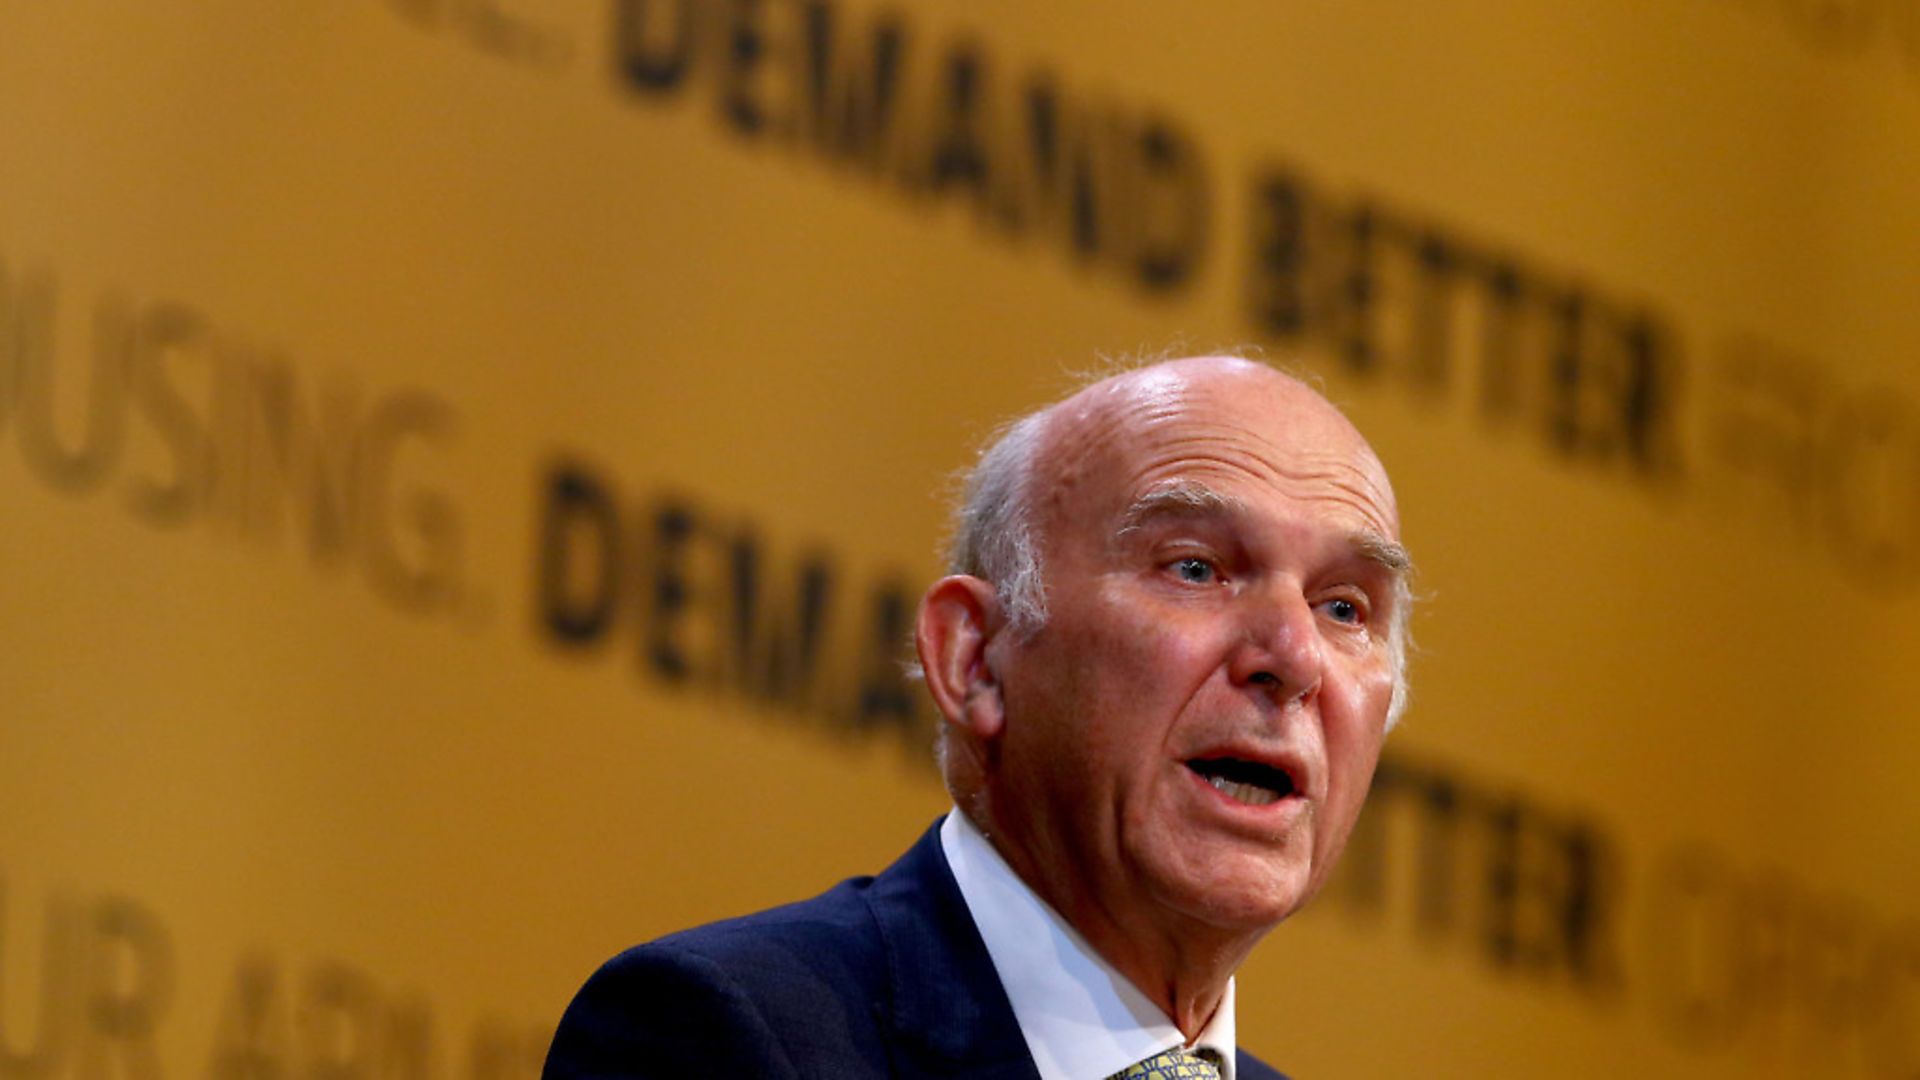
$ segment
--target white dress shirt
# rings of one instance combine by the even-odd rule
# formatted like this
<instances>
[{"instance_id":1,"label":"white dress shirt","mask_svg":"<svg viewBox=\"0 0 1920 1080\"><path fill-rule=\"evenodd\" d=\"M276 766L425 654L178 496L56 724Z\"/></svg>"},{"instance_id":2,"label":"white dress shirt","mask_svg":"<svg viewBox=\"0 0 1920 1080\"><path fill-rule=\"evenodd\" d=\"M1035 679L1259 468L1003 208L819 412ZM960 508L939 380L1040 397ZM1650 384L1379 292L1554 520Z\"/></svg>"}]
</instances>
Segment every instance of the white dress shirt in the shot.
<instances>
[{"instance_id":1,"label":"white dress shirt","mask_svg":"<svg viewBox=\"0 0 1920 1080\"><path fill-rule=\"evenodd\" d=\"M1158 1053L1187 1044L1181 1032L1157 1006L1099 955L1066 921L1021 880L976 826L958 808L948 814L939 833L944 853L997 972L1042 1080L1101 1080ZM1223 1080L1235 1080L1234 986L1231 979L1217 1010L1192 1047L1212 1050L1220 1059Z\"/></svg>"}]
</instances>

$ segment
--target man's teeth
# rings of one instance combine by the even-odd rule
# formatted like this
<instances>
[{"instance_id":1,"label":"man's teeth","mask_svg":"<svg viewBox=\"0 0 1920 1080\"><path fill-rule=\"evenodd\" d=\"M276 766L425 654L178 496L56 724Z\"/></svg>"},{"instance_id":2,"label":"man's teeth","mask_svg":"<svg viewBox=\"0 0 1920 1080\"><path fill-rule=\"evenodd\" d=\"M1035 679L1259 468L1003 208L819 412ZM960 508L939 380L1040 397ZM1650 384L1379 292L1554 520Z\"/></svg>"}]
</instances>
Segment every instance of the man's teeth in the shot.
<instances>
[{"instance_id":1,"label":"man's teeth","mask_svg":"<svg viewBox=\"0 0 1920 1080\"><path fill-rule=\"evenodd\" d=\"M1273 804L1294 793L1296 789L1291 777L1281 769L1254 761L1223 757L1190 760L1187 766L1221 793L1245 805L1258 807Z\"/></svg>"},{"instance_id":2,"label":"man's teeth","mask_svg":"<svg viewBox=\"0 0 1920 1080\"><path fill-rule=\"evenodd\" d=\"M1277 792L1256 784L1232 781L1221 776L1208 777L1208 782L1217 790L1240 802L1252 805L1266 805L1279 800L1282 796Z\"/></svg>"}]
</instances>

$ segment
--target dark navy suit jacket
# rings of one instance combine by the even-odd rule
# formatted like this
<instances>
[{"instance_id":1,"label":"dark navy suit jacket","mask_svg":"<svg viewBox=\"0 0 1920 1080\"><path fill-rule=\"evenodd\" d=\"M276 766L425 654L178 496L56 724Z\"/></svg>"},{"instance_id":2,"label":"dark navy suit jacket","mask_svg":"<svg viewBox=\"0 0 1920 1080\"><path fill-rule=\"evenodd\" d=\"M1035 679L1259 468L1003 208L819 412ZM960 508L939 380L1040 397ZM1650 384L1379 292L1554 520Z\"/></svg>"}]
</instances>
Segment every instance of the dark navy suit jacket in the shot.
<instances>
[{"instance_id":1,"label":"dark navy suit jacket","mask_svg":"<svg viewBox=\"0 0 1920 1080\"><path fill-rule=\"evenodd\" d=\"M900 860L876 877L851 879L814 899L668 936L620 954L594 974L565 1012L546 1061L542 1080L604 1080L647 1077L693 1077L851 1080L886 1077L1039 1080L1016 1019L942 852L936 823ZM1236 1062L1241 1080L1286 1080L1252 1056L1241 1052Z\"/></svg>"}]
</instances>

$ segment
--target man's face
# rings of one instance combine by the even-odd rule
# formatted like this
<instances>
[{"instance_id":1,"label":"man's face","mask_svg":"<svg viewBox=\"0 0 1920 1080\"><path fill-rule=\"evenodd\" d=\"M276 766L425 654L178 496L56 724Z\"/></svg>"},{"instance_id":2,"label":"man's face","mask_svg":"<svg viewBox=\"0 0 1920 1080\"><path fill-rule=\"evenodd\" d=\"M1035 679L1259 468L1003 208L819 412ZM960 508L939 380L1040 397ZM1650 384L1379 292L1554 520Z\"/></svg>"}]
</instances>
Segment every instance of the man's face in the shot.
<instances>
[{"instance_id":1,"label":"man's face","mask_svg":"<svg viewBox=\"0 0 1920 1080\"><path fill-rule=\"evenodd\" d=\"M1036 464L1034 503L1047 588L1048 620L1031 638L1000 634L988 649L1004 698L1006 723L989 780L994 822L1022 872L1076 923L1091 915L1125 926L1205 925L1232 931L1270 928L1315 894L1335 862L1360 810L1379 754L1394 677L1387 639L1399 566L1397 511L1384 472L1357 433L1316 395L1262 367L1214 361L1140 373L1061 406Z\"/></svg>"}]
</instances>

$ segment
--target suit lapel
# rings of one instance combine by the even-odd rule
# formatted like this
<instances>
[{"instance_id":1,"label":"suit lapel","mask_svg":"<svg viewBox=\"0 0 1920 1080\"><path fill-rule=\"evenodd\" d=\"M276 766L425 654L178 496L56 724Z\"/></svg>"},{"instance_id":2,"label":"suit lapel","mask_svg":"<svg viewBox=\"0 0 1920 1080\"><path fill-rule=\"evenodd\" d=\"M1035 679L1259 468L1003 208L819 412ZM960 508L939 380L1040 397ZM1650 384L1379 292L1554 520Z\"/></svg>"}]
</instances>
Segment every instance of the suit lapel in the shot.
<instances>
[{"instance_id":1,"label":"suit lapel","mask_svg":"<svg viewBox=\"0 0 1920 1080\"><path fill-rule=\"evenodd\" d=\"M946 861L936 822L913 848L879 876L864 894L883 941L888 964L891 1015L879 1018L888 1031L895 1075L911 1077L964 1077L994 1080L1038 1080L1038 1075L997 974Z\"/></svg>"}]
</instances>

